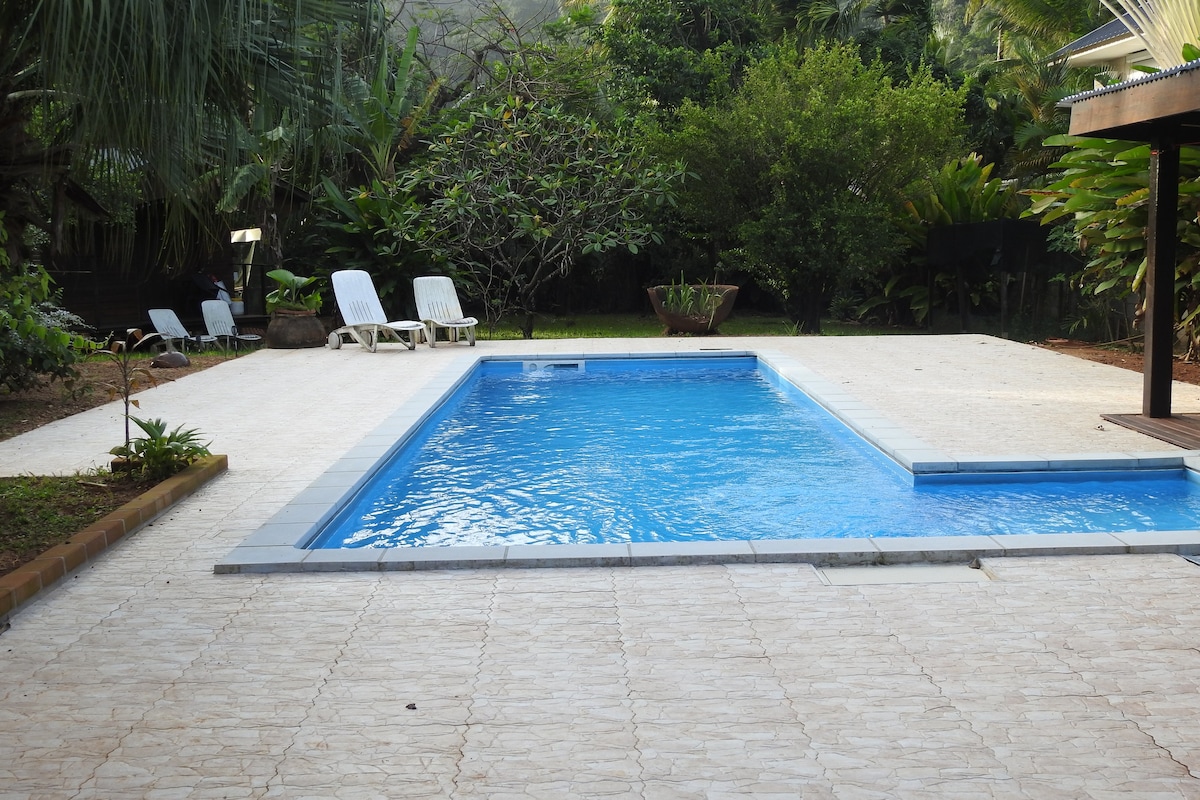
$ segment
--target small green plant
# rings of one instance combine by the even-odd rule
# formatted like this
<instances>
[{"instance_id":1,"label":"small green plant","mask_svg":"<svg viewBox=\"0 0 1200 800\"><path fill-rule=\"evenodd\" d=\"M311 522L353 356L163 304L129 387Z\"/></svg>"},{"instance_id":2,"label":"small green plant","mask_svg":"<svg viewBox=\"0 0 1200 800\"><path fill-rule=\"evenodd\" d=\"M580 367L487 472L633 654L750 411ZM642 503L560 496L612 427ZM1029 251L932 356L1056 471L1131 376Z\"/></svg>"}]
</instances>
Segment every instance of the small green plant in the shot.
<instances>
[{"instance_id":1,"label":"small green plant","mask_svg":"<svg viewBox=\"0 0 1200 800\"><path fill-rule=\"evenodd\" d=\"M711 323L725 296L725 289L717 285L686 283L681 272L680 282L664 286L663 307L668 313L691 317L707 317Z\"/></svg>"},{"instance_id":2,"label":"small green plant","mask_svg":"<svg viewBox=\"0 0 1200 800\"><path fill-rule=\"evenodd\" d=\"M126 444L111 449L110 454L127 460L127 470L130 474L150 480L158 481L170 477L200 458L210 455L207 445L200 442L200 433L195 429L183 430L181 425L168 433L165 421L160 419L144 420L134 417L129 417L144 432L145 436L128 440Z\"/></svg>"},{"instance_id":3,"label":"small green plant","mask_svg":"<svg viewBox=\"0 0 1200 800\"><path fill-rule=\"evenodd\" d=\"M268 314L277 310L316 311L321 307L322 297L319 290L313 286L322 279L315 277L300 277L285 269L274 269L265 274L279 285L265 296Z\"/></svg>"},{"instance_id":4,"label":"small green plant","mask_svg":"<svg viewBox=\"0 0 1200 800\"><path fill-rule=\"evenodd\" d=\"M130 442L130 407L140 408L140 402L131 396L141 389L144 382L152 386L157 385L157 379L147 368L135 365L133 351L141 345L153 339L153 335L141 338L140 331L129 330L125 341L115 339L106 344L94 342L89 345L97 354L111 359L118 369L118 376L115 382L105 382L101 384L112 398L120 397L123 401L124 431L124 441L127 447ZM133 345L129 344L129 338L137 338Z\"/></svg>"}]
</instances>

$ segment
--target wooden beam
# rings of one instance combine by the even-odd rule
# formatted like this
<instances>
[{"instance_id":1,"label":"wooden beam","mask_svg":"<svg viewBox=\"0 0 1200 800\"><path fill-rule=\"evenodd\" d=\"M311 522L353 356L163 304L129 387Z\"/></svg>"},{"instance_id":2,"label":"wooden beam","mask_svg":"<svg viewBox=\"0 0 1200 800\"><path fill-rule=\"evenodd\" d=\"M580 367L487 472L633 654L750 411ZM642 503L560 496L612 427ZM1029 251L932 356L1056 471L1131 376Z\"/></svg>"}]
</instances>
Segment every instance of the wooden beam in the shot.
<instances>
[{"instance_id":1,"label":"wooden beam","mask_svg":"<svg viewBox=\"0 0 1200 800\"><path fill-rule=\"evenodd\" d=\"M1170 418L1174 337L1174 325L1176 228L1180 155L1178 145L1167 136L1151 142L1146 254L1147 258L1145 310L1143 321L1145 338L1143 394L1143 415L1154 418Z\"/></svg>"},{"instance_id":2,"label":"wooden beam","mask_svg":"<svg viewBox=\"0 0 1200 800\"><path fill-rule=\"evenodd\" d=\"M1071 104L1070 134L1102 137L1135 141L1149 141L1156 133L1170 126L1180 128L1193 126L1200 122L1200 69L1192 69L1160 78L1147 78L1137 85L1108 92L1101 91Z\"/></svg>"}]
</instances>

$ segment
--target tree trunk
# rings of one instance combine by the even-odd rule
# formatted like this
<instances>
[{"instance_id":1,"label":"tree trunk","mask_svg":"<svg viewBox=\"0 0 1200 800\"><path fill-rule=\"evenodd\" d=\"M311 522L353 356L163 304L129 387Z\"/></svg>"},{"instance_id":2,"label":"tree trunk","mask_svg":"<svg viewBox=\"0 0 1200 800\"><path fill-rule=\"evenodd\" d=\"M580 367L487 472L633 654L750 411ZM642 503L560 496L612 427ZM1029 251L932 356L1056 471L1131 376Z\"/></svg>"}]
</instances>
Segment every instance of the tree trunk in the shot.
<instances>
[{"instance_id":1,"label":"tree trunk","mask_svg":"<svg viewBox=\"0 0 1200 800\"><path fill-rule=\"evenodd\" d=\"M821 315L824 309L823 293L819 291L809 291L796 298L791 305L793 319L797 323L799 332L809 334L821 334Z\"/></svg>"}]
</instances>

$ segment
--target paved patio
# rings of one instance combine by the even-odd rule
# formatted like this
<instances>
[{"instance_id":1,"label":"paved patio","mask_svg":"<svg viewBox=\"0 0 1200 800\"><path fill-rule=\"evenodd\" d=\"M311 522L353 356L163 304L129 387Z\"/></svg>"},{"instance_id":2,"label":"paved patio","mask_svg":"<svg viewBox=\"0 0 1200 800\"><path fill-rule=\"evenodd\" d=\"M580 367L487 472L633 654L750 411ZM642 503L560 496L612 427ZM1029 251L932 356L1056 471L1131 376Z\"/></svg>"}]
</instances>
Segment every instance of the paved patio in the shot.
<instances>
[{"instance_id":1,"label":"paved patio","mask_svg":"<svg viewBox=\"0 0 1200 800\"><path fill-rule=\"evenodd\" d=\"M16 613L0 645L0 798L587 798L1200 797L1200 568L1173 554L988 559L980 570L902 566L847 573L799 564L380 573L213 575L213 566L465 348L361 350L262 351L144 393L141 413L200 428L229 459L231 470L151 525ZM921 337L479 342L483 354L769 348L793 357L955 458L1170 450L1151 439L1099 422L1099 413L1139 410L1140 375L988 337ZM110 405L0 444L0 472L70 472L102 461L121 433L118 410ZM1200 411L1200 387L1176 385L1176 411Z\"/></svg>"}]
</instances>

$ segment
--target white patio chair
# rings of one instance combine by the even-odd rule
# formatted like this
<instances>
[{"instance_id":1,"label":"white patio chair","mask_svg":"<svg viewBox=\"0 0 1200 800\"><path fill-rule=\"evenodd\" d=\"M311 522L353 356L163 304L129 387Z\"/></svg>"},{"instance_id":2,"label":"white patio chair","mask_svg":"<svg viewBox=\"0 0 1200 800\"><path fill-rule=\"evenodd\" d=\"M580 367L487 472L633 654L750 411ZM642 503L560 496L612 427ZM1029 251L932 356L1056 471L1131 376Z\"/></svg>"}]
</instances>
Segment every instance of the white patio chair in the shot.
<instances>
[{"instance_id":1,"label":"white patio chair","mask_svg":"<svg viewBox=\"0 0 1200 800\"><path fill-rule=\"evenodd\" d=\"M185 352L188 342L197 347L216 343L216 337L209 334L191 335L173 310L161 309L149 309L148 314L155 329L162 339L170 344L177 340L181 343L179 349Z\"/></svg>"},{"instance_id":2,"label":"white patio chair","mask_svg":"<svg viewBox=\"0 0 1200 800\"><path fill-rule=\"evenodd\" d=\"M201 305L207 332L217 340L224 340L225 347L236 350L240 343L256 343L261 341L262 337L256 334L247 334L239 333L235 323L228 303L224 300L217 299L203 301Z\"/></svg>"},{"instance_id":3,"label":"white patio chair","mask_svg":"<svg viewBox=\"0 0 1200 800\"><path fill-rule=\"evenodd\" d=\"M449 341L457 341L460 331L465 333L471 346L475 346L475 328L479 322L476 318L464 316L451 278L444 276L424 276L413 279L414 297L419 318L427 327L426 335L431 346L436 346L437 328L446 328Z\"/></svg>"},{"instance_id":4,"label":"white patio chair","mask_svg":"<svg viewBox=\"0 0 1200 800\"><path fill-rule=\"evenodd\" d=\"M412 320L388 321L369 273L361 270L343 270L332 273L331 278L337 305L345 324L328 335L329 348L338 349L343 344L342 335L346 334L371 352L376 352L380 337L390 336L405 344L412 351L420 341L426 330L423 323ZM407 340L400 332L408 333Z\"/></svg>"}]
</instances>

